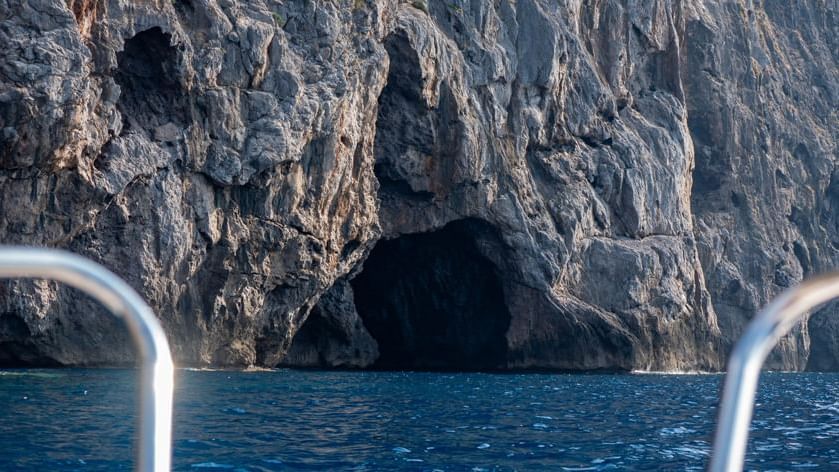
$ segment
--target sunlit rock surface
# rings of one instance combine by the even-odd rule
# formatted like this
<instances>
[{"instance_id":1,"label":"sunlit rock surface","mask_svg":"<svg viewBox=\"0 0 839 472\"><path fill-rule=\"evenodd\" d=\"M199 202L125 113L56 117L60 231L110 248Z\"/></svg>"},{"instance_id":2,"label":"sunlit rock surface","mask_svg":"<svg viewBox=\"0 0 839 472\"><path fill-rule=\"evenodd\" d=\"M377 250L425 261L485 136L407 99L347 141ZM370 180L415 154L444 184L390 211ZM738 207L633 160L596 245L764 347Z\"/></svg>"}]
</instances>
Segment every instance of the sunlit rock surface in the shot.
<instances>
[{"instance_id":1,"label":"sunlit rock surface","mask_svg":"<svg viewBox=\"0 0 839 472\"><path fill-rule=\"evenodd\" d=\"M170 336L176 360L183 365L510 369L715 370L755 310L802 277L834 267L839 257L839 171L835 170L839 125L839 7L832 1L785 2L480 0L200 1L0 0L0 218L1 243L60 247L88 256L120 274L152 304ZM120 326L82 295L50 282L14 281L0 285L0 364L119 364L131 361L132 352ZM770 362L780 369L839 369L839 312L825 309L785 340Z\"/></svg>"}]
</instances>

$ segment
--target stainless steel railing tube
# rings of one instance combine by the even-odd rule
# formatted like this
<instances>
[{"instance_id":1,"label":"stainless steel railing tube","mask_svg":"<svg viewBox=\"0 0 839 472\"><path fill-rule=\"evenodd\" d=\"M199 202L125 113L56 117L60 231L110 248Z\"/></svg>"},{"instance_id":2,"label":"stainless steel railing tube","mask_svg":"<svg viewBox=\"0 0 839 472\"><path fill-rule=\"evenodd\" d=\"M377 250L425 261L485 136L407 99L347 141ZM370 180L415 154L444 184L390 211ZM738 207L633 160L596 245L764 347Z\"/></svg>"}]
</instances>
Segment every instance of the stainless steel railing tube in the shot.
<instances>
[{"instance_id":1,"label":"stainless steel railing tube","mask_svg":"<svg viewBox=\"0 0 839 472\"><path fill-rule=\"evenodd\" d=\"M730 472L742 470L758 380L762 366L767 356L778 341L785 334L812 309L839 296L839 272L821 276L805 281L798 286L785 291L760 312L750 323L735 346L729 359L709 470L713 472Z\"/></svg>"},{"instance_id":2,"label":"stainless steel railing tube","mask_svg":"<svg viewBox=\"0 0 839 472\"><path fill-rule=\"evenodd\" d=\"M0 246L0 278L30 278L49 279L63 282L83 291L99 301L115 314L124 320L136 345L141 364L141 376L139 388L140 411L136 469L147 472L165 472L170 470L173 387L173 364L166 336L158 320L150 308L135 291L116 275L101 266L79 256L59 250Z\"/></svg>"}]
</instances>

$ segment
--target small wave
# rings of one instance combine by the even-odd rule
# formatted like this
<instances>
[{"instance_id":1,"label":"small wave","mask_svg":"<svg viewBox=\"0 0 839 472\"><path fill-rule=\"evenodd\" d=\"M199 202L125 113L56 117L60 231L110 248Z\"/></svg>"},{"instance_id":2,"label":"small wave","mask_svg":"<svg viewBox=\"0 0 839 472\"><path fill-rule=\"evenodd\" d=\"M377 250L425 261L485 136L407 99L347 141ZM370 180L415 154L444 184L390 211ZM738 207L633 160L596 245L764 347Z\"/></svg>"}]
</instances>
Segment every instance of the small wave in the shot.
<instances>
[{"instance_id":1,"label":"small wave","mask_svg":"<svg viewBox=\"0 0 839 472\"><path fill-rule=\"evenodd\" d=\"M784 447L783 444L777 443L772 444L758 444L754 446L756 451L765 452L774 452L783 450Z\"/></svg>"},{"instance_id":2,"label":"small wave","mask_svg":"<svg viewBox=\"0 0 839 472\"><path fill-rule=\"evenodd\" d=\"M820 404L818 403L813 406L817 410L827 410L835 413L839 413L839 402L835 402L831 404Z\"/></svg>"},{"instance_id":3,"label":"small wave","mask_svg":"<svg viewBox=\"0 0 839 472\"><path fill-rule=\"evenodd\" d=\"M667 449L660 452L664 456L672 459L677 456L685 457L698 460L708 456L710 453L710 448L706 447L699 447L687 445L683 445L671 449Z\"/></svg>"},{"instance_id":4,"label":"small wave","mask_svg":"<svg viewBox=\"0 0 839 472\"><path fill-rule=\"evenodd\" d=\"M232 469L236 467L232 465L212 462L203 462L205 463L192 464L191 467L194 468L200 468L221 469Z\"/></svg>"},{"instance_id":5,"label":"small wave","mask_svg":"<svg viewBox=\"0 0 839 472\"><path fill-rule=\"evenodd\" d=\"M692 429L687 428L680 426L676 427L670 428L662 428L659 433L662 437L663 436L684 435L685 434L695 433L696 431Z\"/></svg>"}]
</instances>

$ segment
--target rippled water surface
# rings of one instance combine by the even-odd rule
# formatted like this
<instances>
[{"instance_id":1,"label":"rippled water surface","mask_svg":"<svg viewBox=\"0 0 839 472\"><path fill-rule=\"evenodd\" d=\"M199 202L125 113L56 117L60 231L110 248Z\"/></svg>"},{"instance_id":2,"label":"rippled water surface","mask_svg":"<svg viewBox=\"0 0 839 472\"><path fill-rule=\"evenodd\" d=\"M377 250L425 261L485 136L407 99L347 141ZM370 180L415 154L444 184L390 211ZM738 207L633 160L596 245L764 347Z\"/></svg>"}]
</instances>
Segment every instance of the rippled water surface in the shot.
<instances>
[{"instance_id":1,"label":"rippled water surface","mask_svg":"<svg viewBox=\"0 0 839 472\"><path fill-rule=\"evenodd\" d=\"M515 470L702 469L707 462L721 376L516 374L512 375L371 372L329 372L280 370L271 372L177 371L174 438L174 467L178 470ZM131 469L134 420L134 372L122 370L0 370L0 469L105 470ZM839 374L764 374L746 466L758 469L839 468Z\"/></svg>"}]
</instances>

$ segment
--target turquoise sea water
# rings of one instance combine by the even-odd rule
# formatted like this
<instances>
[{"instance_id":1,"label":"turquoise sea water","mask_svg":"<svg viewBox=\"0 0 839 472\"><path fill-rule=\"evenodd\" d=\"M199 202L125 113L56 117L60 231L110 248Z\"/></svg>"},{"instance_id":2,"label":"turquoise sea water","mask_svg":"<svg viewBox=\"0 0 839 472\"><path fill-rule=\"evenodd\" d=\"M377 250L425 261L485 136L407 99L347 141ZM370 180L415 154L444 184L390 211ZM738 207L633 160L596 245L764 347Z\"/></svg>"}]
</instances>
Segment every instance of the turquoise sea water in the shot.
<instances>
[{"instance_id":1,"label":"turquoise sea water","mask_svg":"<svg viewBox=\"0 0 839 472\"><path fill-rule=\"evenodd\" d=\"M173 466L177 470L403 470L407 471L554 470L702 470L706 465L722 376L520 374L279 371L262 372L182 371L177 372L176 387ZM10 370L0 371L0 470L124 470L132 468L134 419L134 372L129 370ZM765 374L762 380L746 467L760 469L839 468L839 374Z\"/></svg>"}]
</instances>

